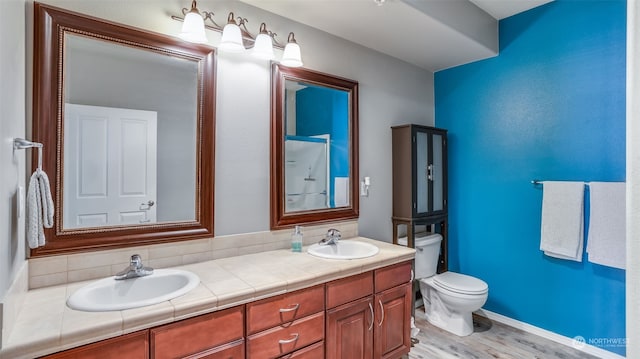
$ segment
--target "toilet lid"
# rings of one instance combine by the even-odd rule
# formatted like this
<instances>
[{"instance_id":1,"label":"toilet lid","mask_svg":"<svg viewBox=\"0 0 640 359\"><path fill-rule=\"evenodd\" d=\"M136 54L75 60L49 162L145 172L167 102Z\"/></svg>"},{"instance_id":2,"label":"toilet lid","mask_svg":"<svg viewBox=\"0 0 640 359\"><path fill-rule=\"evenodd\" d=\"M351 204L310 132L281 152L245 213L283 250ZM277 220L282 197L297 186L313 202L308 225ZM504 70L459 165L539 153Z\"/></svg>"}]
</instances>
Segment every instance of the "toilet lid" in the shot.
<instances>
[{"instance_id":1,"label":"toilet lid","mask_svg":"<svg viewBox=\"0 0 640 359\"><path fill-rule=\"evenodd\" d=\"M434 283L444 289L461 294L485 294L488 290L488 286L486 282L474 277L462 274L451 272L445 272L435 276L433 280Z\"/></svg>"}]
</instances>

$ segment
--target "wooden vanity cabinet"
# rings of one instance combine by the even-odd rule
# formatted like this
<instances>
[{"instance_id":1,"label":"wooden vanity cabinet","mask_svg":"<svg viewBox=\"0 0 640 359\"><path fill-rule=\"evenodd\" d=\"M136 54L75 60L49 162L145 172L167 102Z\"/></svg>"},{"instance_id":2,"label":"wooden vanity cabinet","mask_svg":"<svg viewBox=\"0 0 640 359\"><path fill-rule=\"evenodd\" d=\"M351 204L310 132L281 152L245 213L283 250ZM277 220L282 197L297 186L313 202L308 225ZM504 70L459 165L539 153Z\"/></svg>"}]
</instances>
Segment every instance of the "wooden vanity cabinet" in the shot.
<instances>
[{"instance_id":1,"label":"wooden vanity cabinet","mask_svg":"<svg viewBox=\"0 0 640 359\"><path fill-rule=\"evenodd\" d=\"M397 359L408 353L410 348L411 288L411 260L301 290L272 297L261 300L106 340L46 356L50 359L84 358L93 359L144 359L195 358L222 359L262 358L311 359L370 359L374 358Z\"/></svg>"},{"instance_id":2,"label":"wooden vanity cabinet","mask_svg":"<svg viewBox=\"0 0 640 359\"><path fill-rule=\"evenodd\" d=\"M364 359L377 358L400 358L410 352L410 322L412 305L411 262L405 262L399 264L331 282L327 284L327 333L325 337L327 358Z\"/></svg>"},{"instance_id":3,"label":"wooden vanity cabinet","mask_svg":"<svg viewBox=\"0 0 640 359\"><path fill-rule=\"evenodd\" d=\"M244 345L244 306L239 306L203 315L150 329L150 359L199 358L229 358L225 353L243 351Z\"/></svg>"},{"instance_id":4,"label":"wooden vanity cabinet","mask_svg":"<svg viewBox=\"0 0 640 359\"><path fill-rule=\"evenodd\" d=\"M412 262L406 262L375 270L375 286L376 322L374 343L375 343L374 358L399 358L403 355L408 354L411 348L410 323L412 312Z\"/></svg>"},{"instance_id":5,"label":"wooden vanity cabinet","mask_svg":"<svg viewBox=\"0 0 640 359\"><path fill-rule=\"evenodd\" d=\"M136 332L105 340L45 356L46 359L75 359L79 358L86 359L145 359L149 358L148 346L149 342L149 330L145 330Z\"/></svg>"}]
</instances>

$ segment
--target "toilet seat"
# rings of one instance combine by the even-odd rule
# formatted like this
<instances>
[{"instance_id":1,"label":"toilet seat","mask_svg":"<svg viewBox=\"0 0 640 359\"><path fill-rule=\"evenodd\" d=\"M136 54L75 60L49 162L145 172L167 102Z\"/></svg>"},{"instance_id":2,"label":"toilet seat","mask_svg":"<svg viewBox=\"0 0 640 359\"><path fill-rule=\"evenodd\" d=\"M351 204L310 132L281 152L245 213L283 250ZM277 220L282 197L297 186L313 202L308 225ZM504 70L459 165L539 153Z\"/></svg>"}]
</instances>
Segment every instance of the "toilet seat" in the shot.
<instances>
[{"instance_id":1,"label":"toilet seat","mask_svg":"<svg viewBox=\"0 0 640 359\"><path fill-rule=\"evenodd\" d=\"M477 295L488 293L488 287L487 283L477 278L459 273L449 272L444 272L433 277L433 281L434 285L451 292L460 294Z\"/></svg>"}]
</instances>

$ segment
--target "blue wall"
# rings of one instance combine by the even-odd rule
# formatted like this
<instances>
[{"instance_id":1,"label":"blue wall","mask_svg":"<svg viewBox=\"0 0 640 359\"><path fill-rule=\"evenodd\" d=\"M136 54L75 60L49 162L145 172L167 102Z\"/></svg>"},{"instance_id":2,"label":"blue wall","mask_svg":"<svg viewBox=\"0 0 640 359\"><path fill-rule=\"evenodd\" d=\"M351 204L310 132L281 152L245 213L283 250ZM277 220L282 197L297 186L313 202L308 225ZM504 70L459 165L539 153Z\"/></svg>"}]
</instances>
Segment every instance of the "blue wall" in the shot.
<instances>
[{"instance_id":1,"label":"blue wall","mask_svg":"<svg viewBox=\"0 0 640 359\"><path fill-rule=\"evenodd\" d=\"M330 181L329 185L330 199L330 205L334 207L335 187L335 177L349 177L349 133L348 104L349 92L322 87L310 86L296 93L296 136L310 136L330 134Z\"/></svg>"},{"instance_id":2,"label":"blue wall","mask_svg":"<svg viewBox=\"0 0 640 359\"><path fill-rule=\"evenodd\" d=\"M436 126L449 129L450 269L482 278L488 282L490 290L485 309L570 337L581 336L591 343L613 352L624 354L625 346L608 343L602 339L625 338L625 271L589 263L585 254L582 264L545 257L539 249L542 190L529 184L531 180L625 181L625 61L626 3L622 1L564 1L560 0L500 21L500 55L493 58L435 73L435 102Z\"/></svg>"}]
</instances>

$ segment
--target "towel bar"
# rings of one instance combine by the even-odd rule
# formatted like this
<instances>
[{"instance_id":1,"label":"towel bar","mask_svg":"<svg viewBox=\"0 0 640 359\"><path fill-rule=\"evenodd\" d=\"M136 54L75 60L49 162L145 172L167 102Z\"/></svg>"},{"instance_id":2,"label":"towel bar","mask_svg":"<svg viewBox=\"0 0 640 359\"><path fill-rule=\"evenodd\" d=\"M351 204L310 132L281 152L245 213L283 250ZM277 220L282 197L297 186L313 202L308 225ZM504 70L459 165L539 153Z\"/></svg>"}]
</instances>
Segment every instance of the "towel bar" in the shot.
<instances>
[{"instance_id":1,"label":"towel bar","mask_svg":"<svg viewBox=\"0 0 640 359\"><path fill-rule=\"evenodd\" d=\"M535 179L533 180L531 180L531 184L535 186L538 185L543 185L543 182L545 181ZM589 182L584 182L585 187L586 186L589 186Z\"/></svg>"},{"instance_id":2,"label":"towel bar","mask_svg":"<svg viewBox=\"0 0 640 359\"><path fill-rule=\"evenodd\" d=\"M23 149L36 147L37 148L42 148L43 144L41 143L29 141L21 138L14 138L14 149Z\"/></svg>"}]
</instances>

